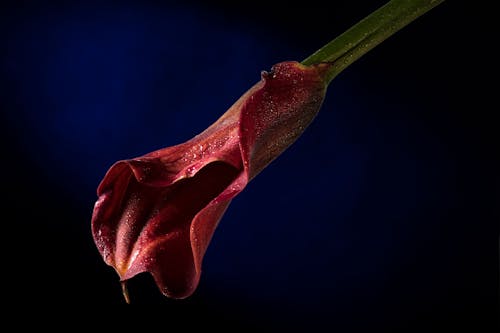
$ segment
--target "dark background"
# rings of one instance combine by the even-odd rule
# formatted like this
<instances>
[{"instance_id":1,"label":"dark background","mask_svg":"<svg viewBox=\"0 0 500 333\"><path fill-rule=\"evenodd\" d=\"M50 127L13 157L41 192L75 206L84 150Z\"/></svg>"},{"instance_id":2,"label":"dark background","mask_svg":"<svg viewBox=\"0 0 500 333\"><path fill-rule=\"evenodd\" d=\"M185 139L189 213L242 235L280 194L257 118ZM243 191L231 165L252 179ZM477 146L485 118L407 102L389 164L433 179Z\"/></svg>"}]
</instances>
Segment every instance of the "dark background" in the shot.
<instances>
[{"instance_id":1,"label":"dark background","mask_svg":"<svg viewBox=\"0 0 500 333\"><path fill-rule=\"evenodd\" d=\"M205 258L201 283L193 296L182 301L162 297L149 274L138 275L128 283L133 307L155 304L163 308L158 318L170 325L195 323L220 329L258 328L285 331L300 329L346 332L372 331L391 332L444 331L493 332L498 326L499 154L496 92L490 48L493 44L484 10L463 2L447 1L407 26L349 67L331 83L320 114L299 140L249 184L233 202L219 225ZM40 309L52 303L68 309L83 305L93 316L125 308L116 273L102 261L92 241L90 220L98 184L113 161L134 157L190 139L214 121L273 64L286 60L301 60L380 6L386 1L330 1L328 6L310 1L295 5L276 2L176 2L142 1L30 2L16 1L0 6L0 90L4 229L3 274L5 288L17 303Z\"/></svg>"}]
</instances>

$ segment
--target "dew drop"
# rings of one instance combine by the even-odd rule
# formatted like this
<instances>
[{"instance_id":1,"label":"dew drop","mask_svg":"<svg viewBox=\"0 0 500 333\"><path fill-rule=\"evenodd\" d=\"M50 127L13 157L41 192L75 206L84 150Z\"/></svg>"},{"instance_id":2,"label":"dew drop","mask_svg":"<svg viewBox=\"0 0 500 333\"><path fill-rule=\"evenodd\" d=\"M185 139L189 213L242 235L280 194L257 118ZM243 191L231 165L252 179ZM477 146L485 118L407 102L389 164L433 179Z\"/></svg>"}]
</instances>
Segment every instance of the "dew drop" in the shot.
<instances>
[{"instance_id":1,"label":"dew drop","mask_svg":"<svg viewBox=\"0 0 500 333\"><path fill-rule=\"evenodd\" d=\"M190 166L186 169L186 173L188 176L192 176L194 173L196 168L194 167L196 166Z\"/></svg>"}]
</instances>

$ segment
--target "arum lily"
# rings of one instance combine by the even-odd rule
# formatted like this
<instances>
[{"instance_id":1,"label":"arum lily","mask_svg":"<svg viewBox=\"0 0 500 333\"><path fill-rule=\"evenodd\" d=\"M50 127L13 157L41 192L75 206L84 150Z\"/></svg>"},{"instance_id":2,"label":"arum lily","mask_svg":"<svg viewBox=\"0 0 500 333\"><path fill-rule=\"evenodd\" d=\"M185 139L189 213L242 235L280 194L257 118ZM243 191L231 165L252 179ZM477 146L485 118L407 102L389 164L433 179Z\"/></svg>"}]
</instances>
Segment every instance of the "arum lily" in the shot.
<instances>
[{"instance_id":1,"label":"arum lily","mask_svg":"<svg viewBox=\"0 0 500 333\"><path fill-rule=\"evenodd\" d=\"M163 295L174 298L189 297L196 289L200 280L203 258L215 230L232 199L244 189L248 182L299 138L320 110L328 85L336 75L365 53L410 22L437 5L444 0L392 0L302 62L288 61L275 64L269 72L262 72L260 80L244 94L216 121L204 131L186 142L154 151L139 157L117 161L110 167L97 189L98 199L95 204L92 217L92 232L95 243L106 264L112 266L119 275L127 302L128 298L125 282L141 272L150 272Z\"/></svg>"},{"instance_id":2,"label":"arum lily","mask_svg":"<svg viewBox=\"0 0 500 333\"><path fill-rule=\"evenodd\" d=\"M305 66L293 61L276 64L269 73L263 71L261 80L245 94L211 126L187 142L155 151L140 157L116 162L108 171L98 188L99 199L96 203L92 220L92 229L97 246L107 264L114 267L122 280L126 280L141 272L150 271L164 295L179 298L188 296L194 291L200 278L202 259L216 226L233 197L240 193L253 177L297 139L319 110L326 90L325 75L328 64Z\"/></svg>"}]
</instances>

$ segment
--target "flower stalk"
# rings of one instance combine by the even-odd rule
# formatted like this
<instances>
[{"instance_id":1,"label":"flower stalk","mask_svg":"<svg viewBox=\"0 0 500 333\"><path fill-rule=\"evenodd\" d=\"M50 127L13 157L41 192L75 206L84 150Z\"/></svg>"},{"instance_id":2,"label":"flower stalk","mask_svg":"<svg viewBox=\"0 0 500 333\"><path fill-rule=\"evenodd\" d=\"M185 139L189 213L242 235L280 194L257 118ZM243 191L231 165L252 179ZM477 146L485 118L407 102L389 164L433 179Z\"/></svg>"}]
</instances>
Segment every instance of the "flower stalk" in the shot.
<instances>
[{"instance_id":1,"label":"flower stalk","mask_svg":"<svg viewBox=\"0 0 500 333\"><path fill-rule=\"evenodd\" d=\"M346 68L362 56L386 39L419 17L444 1L445 0L391 0L386 4L370 14L349 29L302 61L303 65L310 65L322 62L329 62L333 63L327 75L328 83Z\"/></svg>"}]
</instances>

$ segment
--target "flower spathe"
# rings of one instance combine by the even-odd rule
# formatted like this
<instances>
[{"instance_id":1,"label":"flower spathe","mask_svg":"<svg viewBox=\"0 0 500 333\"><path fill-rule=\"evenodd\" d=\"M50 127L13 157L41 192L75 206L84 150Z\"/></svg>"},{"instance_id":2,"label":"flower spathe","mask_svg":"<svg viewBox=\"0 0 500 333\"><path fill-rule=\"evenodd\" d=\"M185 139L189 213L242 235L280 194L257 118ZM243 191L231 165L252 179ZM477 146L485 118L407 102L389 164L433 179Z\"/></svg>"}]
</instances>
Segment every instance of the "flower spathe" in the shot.
<instances>
[{"instance_id":1,"label":"flower spathe","mask_svg":"<svg viewBox=\"0 0 500 333\"><path fill-rule=\"evenodd\" d=\"M203 258L216 227L232 199L245 188L248 182L277 157L299 137L317 114L323 101L327 86L325 74L330 64L323 63L306 67L297 62L289 61L275 64L270 72L263 72L260 80L233 104L229 110L204 131L186 142L149 153L140 157L116 162L107 172L97 190L98 199L95 204L92 219L92 231L95 243L105 262L116 270L122 282L142 272L150 272L163 295L174 298L185 298L192 294L199 283Z\"/></svg>"}]
</instances>

